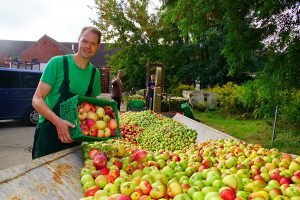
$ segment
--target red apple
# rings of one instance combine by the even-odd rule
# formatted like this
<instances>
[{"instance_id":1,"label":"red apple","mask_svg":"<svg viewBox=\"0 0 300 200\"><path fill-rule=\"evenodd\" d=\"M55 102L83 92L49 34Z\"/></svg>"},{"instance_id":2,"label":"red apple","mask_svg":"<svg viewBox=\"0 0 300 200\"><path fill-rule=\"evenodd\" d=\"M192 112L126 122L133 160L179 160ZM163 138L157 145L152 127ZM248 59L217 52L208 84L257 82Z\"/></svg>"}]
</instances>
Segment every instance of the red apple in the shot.
<instances>
[{"instance_id":1,"label":"red apple","mask_svg":"<svg viewBox=\"0 0 300 200\"><path fill-rule=\"evenodd\" d=\"M86 119L87 117L87 112L85 112L82 108L78 110L78 116L80 121L82 121Z\"/></svg>"},{"instance_id":2,"label":"red apple","mask_svg":"<svg viewBox=\"0 0 300 200\"><path fill-rule=\"evenodd\" d=\"M96 149L91 149L88 154L89 158L93 159L95 156L96 155L100 154L100 152Z\"/></svg>"},{"instance_id":3,"label":"red apple","mask_svg":"<svg viewBox=\"0 0 300 200\"><path fill-rule=\"evenodd\" d=\"M91 107L91 105L87 102L83 102L81 105L82 110L87 113L90 109Z\"/></svg>"},{"instance_id":4,"label":"red apple","mask_svg":"<svg viewBox=\"0 0 300 200\"><path fill-rule=\"evenodd\" d=\"M105 156L102 154L98 155L100 154L97 155L93 158L94 164L97 169L101 169L107 166L108 161L107 160L106 156Z\"/></svg>"},{"instance_id":5,"label":"red apple","mask_svg":"<svg viewBox=\"0 0 300 200\"><path fill-rule=\"evenodd\" d=\"M220 194L219 194L222 199L227 200L234 200L236 197L236 193L234 189L232 188L228 189L226 189L221 191Z\"/></svg>"},{"instance_id":6,"label":"red apple","mask_svg":"<svg viewBox=\"0 0 300 200\"><path fill-rule=\"evenodd\" d=\"M105 105L107 106L104 106L105 113L108 115L111 115L113 112L113 110L111 106Z\"/></svg>"},{"instance_id":7,"label":"red apple","mask_svg":"<svg viewBox=\"0 0 300 200\"><path fill-rule=\"evenodd\" d=\"M107 122L107 126L111 129L116 129L118 127L118 123L116 119L111 119Z\"/></svg>"},{"instance_id":8,"label":"red apple","mask_svg":"<svg viewBox=\"0 0 300 200\"><path fill-rule=\"evenodd\" d=\"M80 128L81 128L83 136L84 135L89 135L90 130L88 129L90 129L88 125L84 123L85 124L80 124Z\"/></svg>"},{"instance_id":9,"label":"red apple","mask_svg":"<svg viewBox=\"0 0 300 200\"><path fill-rule=\"evenodd\" d=\"M282 177L279 182L281 184L279 185L288 184L292 184L293 183L291 179L286 177Z\"/></svg>"},{"instance_id":10,"label":"red apple","mask_svg":"<svg viewBox=\"0 0 300 200\"><path fill-rule=\"evenodd\" d=\"M108 175L110 170L106 167L102 167L104 168L100 169L101 174L106 175Z\"/></svg>"},{"instance_id":11,"label":"red apple","mask_svg":"<svg viewBox=\"0 0 300 200\"><path fill-rule=\"evenodd\" d=\"M150 192L152 188L151 183L150 185L149 181L145 180L142 180L139 185L139 187L143 193L143 194L148 195Z\"/></svg>"},{"instance_id":12,"label":"red apple","mask_svg":"<svg viewBox=\"0 0 300 200\"><path fill-rule=\"evenodd\" d=\"M89 128L95 127L96 123L95 125L95 120L91 119L92 118L87 118L86 123L88 127L91 127Z\"/></svg>"},{"instance_id":13,"label":"red apple","mask_svg":"<svg viewBox=\"0 0 300 200\"><path fill-rule=\"evenodd\" d=\"M100 189L99 186L95 185L87 189L84 193L84 197L93 196L94 196L95 193Z\"/></svg>"}]
</instances>

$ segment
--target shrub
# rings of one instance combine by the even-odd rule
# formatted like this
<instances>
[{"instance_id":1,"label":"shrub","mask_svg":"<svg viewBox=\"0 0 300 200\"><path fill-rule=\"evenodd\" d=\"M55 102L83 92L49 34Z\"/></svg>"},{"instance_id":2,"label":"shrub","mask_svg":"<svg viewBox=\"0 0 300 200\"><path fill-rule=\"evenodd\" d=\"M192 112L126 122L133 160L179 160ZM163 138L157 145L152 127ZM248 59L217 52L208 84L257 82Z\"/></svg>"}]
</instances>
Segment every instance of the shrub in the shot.
<instances>
[{"instance_id":1,"label":"shrub","mask_svg":"<svg viewBox=\"0 0 300 200\"><path fill-rule=\"evenodd\" d=\"M232 82L229 82L227 83L221 87L220 86L216 86L211 90L214 92L218 95L217 100L219 101L221 109L226 112L233 113L235 113L239 111L238 106L238 97L237 88L240 87Z\"/></svg>"}]
</instances>

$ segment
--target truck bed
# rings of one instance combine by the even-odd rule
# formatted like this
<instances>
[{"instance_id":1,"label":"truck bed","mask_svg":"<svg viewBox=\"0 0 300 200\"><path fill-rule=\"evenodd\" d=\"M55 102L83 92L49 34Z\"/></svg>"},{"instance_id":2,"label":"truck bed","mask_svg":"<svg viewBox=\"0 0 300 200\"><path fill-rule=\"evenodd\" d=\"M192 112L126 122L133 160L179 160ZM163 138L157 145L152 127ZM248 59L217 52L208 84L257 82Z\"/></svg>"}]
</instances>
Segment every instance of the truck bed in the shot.
<instances>
[{"instance_id":1,"label":"truck bed","mask_svg":"<svg viewBox=\"0 0 300 200\"><path fill-rule=\"evenodd\" d=\"M82 188L80 180L80 174L83 164L82 146L78 146L73 148L72 148L49 155L9 168L0 171L0 199L3 200L77 200L83 196L82 192ZM222 138L227 139L232 137L180 114L176 114L173 119L185 125L190 128L195 130L198 134L196 142L201 142L210 139L216 140Z\"/></svg>"}]
</instances>

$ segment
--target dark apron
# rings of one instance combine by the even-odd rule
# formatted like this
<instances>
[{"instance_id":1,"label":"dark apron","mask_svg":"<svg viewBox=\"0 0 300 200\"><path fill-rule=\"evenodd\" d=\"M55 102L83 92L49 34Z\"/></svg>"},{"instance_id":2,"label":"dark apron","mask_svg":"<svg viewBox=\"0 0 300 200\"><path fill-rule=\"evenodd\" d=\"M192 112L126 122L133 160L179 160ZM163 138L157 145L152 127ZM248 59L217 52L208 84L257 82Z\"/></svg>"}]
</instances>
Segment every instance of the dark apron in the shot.
<instances>
[{"instance_id":1,"label":"dark apron","mask_svg":"<svg viewBox=\"0 0 300 200\"><path fill-rule=\"evenodd\" d=\"M32 159L38 158L46 155L66 149L74 146L81 145L81 142L66 143L62 143L58 138L57 129L50 121L45 119L43 122L38 123L35 131L33 147L32 154ZM60 116L60 104L66 100L76 95L76 94L70 92L69 84L70 84L69 78L69 74L68 61L66 56L63 57L64 67L64 79L61 86L59 91L61 95L57 102L52 110L56 115ZM92 95L93 84L96 70L94 66L91 76L89 85L87 91L85 95L91 97Z\"/></svg>"}]
</instances>

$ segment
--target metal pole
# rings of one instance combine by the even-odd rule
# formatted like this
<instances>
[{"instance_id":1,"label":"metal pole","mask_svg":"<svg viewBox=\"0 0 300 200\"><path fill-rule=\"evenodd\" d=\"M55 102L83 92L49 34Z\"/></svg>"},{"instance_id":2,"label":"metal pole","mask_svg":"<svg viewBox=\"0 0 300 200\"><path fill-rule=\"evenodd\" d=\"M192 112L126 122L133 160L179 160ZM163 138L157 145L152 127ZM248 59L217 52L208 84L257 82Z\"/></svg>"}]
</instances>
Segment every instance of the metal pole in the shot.
<instances>
[{"instance_id":1,"label":"metal pole","mask_svg":"<svg viewBox=\"0 0 300 200\"><path fill-rule=\"evenodd\" d=\"M276 137L275 132L277 122L278 110L278 106L276 106L275 113L275 117L273 126L272 137L272 146L273 148L274 141Z\"/></svg>"}]
</instances>

